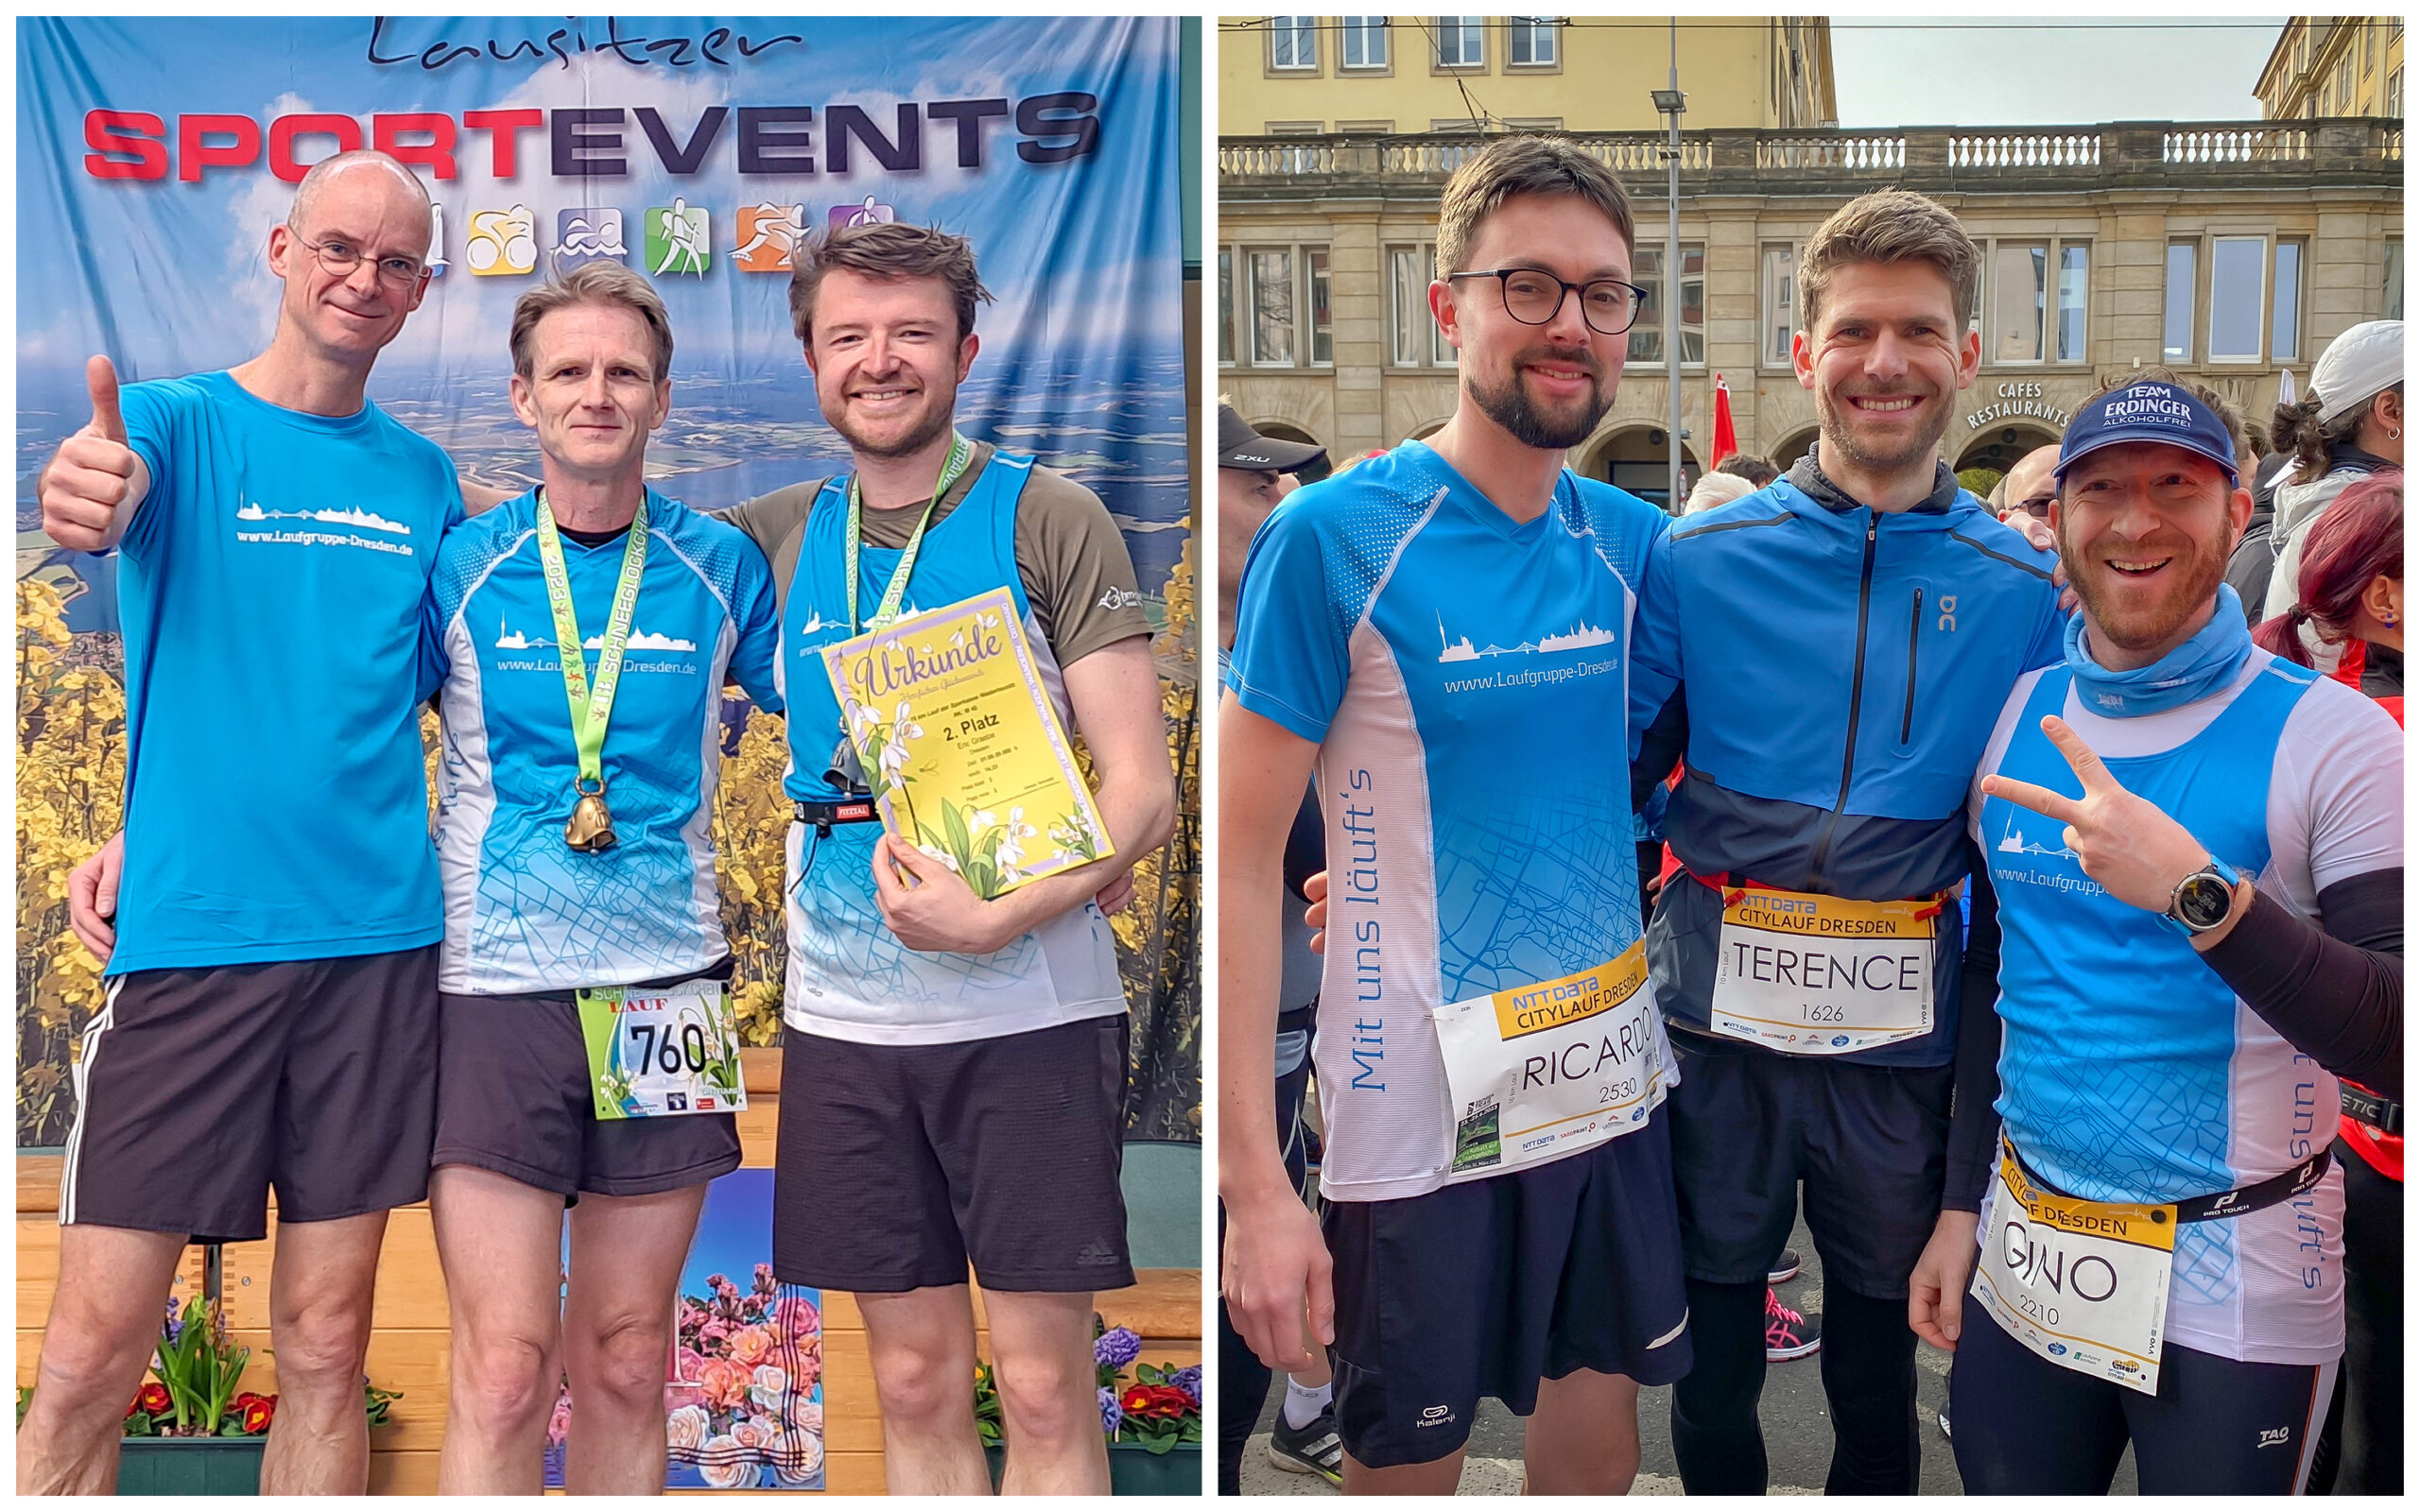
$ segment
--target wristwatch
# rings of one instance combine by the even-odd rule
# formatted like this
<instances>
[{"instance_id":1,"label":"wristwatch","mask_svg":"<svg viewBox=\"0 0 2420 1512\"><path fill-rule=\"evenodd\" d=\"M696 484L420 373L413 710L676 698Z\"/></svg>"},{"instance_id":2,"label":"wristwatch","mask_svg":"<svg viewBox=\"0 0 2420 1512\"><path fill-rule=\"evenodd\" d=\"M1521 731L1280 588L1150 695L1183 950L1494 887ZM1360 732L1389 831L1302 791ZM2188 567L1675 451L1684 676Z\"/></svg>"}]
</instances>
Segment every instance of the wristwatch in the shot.
<instances>
[{"instance_id":1,"label":"wristwatch","mask_svg":"<svg viewBox=\"0 0 2420 1512\"><path fill-rule=\"evenodd\" d=\"M2172 891L2170 903L2163 917L2189 936L2214 930L2226 919L2233 903L2233 890L2238 879L2236 872L2213 857L2206 859L2204 865L2180 881Z\"/></svg>"}]
</instances>

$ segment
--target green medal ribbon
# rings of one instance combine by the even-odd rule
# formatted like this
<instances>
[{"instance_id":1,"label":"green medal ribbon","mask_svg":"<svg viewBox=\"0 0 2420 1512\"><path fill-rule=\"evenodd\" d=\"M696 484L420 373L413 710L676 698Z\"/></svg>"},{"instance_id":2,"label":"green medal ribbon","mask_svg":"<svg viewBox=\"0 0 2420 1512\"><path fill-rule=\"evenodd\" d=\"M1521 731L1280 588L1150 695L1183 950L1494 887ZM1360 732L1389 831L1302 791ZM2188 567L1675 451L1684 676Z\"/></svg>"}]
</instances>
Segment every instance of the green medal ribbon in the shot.
<instances>
[{"instance_id":1,"label":"green medal ribbon","mask_svg":"<svg viewBox=\"0 0 2420 1512\"><path fill-rule=\"evenodd\" d=\"M584 809L604 791L601 752L622 667L647 552L648 512L644 499L629 528L618 582L594 685L589 679L559 528L542 490L536 514L539 547L567 696L579 768L575 786ZM575 844L578 849L600 849L613 843L609 824L602 846Z\"/></svg>"},{"instance_id":2,"label":"green medal ribbon","mask_svg":"<svg viewBox=\"0 0 2420 1512\"><path fill-rule=\"evenodd\" d=\"M886 628L897 619L907 587L924 535L942 498L963 473L973 458L973 442L953 431L951 449L933 493L908 542L874 617L866 627L877 630ZM861 492L856 475L849 478L849 511L846 534L846 597L852 639L859 632L859 554L862 536Z\"/></svg>"}]
</instances>

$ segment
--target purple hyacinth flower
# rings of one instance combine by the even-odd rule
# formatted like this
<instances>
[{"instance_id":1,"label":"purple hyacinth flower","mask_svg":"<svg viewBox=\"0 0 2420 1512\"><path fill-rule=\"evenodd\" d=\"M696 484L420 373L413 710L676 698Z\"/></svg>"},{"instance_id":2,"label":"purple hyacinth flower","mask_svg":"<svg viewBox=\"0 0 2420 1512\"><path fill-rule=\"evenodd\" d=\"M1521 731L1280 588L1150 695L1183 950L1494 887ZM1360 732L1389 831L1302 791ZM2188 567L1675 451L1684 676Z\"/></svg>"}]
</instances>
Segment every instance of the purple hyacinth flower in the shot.
<instances>
[{"instance_id":1,"label":"purple hyacinth flower","mask_svg":"<svg viewBox=\"0 0 2420 1512\"><path fill-rule=\"evenodd\" d=\"M1120 1327L1109 1330L1096 1340L1095 1354L1098 1365L1122 1370L1140 1354L1141 1338L1133 1330Z\"/></svg>"},{"instance_id":2,"label":"purple hyacinth flower","mask_svg":"<svg viewBox=\"0 0 2420 1512\"><path fill-rule=\"evenodd\" d=\"M1098 1397L1104 1434L1115 1435L1121 1425L1124 1415L1115 1388L1105 1386L1098 1388Z\"/></svg>"},{"instance_id":3,"label":"purple hyacinth flower","mask_svg":"<svg viewBox=\"0 0 2420 1512\"><path fill-rule=\"evenodd\" d=\"M1197 1406L1202 1403L1201 1392L1203 1370L1201 1366L1197 1364L1172 1372L1167 1377L1168 1383L1183 1391Z\"/></svg>"}]
</instances>

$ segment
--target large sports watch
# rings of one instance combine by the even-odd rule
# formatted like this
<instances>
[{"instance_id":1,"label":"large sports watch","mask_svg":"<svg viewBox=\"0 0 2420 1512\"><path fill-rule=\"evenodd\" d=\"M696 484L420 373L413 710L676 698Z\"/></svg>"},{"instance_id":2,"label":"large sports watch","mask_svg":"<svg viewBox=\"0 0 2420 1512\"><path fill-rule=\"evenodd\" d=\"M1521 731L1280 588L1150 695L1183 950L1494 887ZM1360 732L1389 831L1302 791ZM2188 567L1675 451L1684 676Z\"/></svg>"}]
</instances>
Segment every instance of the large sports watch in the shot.
<instances>
[{"instance_id":1,"label":"large sports watch","mask_svg":"<svg viewBox=\"0 0 2420 1512\"><path fill-rule=\"evenodd\" d=\"M2233 905L2233 891L2238 874L2210 856L2204 866L2180 881L2173 889L2169 908L2163 917L2189 936L2204 934L2218 927L2225 920Z\"/></svg>"}]
</instances>

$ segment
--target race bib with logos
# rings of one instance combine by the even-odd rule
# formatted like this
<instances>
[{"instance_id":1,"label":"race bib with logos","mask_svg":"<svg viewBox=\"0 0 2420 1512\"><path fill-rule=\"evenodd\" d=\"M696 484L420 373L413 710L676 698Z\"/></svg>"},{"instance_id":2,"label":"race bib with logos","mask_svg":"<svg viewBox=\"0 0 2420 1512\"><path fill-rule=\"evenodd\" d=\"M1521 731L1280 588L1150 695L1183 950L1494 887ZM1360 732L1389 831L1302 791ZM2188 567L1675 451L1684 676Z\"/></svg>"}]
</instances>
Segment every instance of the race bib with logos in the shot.
<instances>
[{"instance_id":1,"label":"race bib with logos","mask_svg":"<svg viewBox=\"0 0 2420 1512\"><path fill-rule=\"evenodd\" d=\"M1941 905L1934 902L1862 902L1754 886L1726 891L1709 1025L1713 1032L1794 1055L1833 1055L1869 1049L1924 1036L1934 1028L1933 919Z\"/></svg>"},{"instance_id":2,"label":"race bib with logos","mask_svg":"<svg viewBox=\"0 0 2420 1512\"><path fill-rule=\"evenodd\" d=\"M577 1001L588 1057L595 1114L599 1121L741 1110L747 1106L735 1020L725 983L701 978L665 988L604 988L580 990Z\"/></svg>"},{"instance_id":3,"label":"race bib with logos","mask_svg":"<svg viewBox=\"0 0 2420 1512\"><path fill-rule=\"evenodd\" d=\"M2008 1333L2047 1361L2148 1394L2155 1394L2177 1224L2173 1204L2108 1204L2053 1195L2029 1180L2005 1144L1970 1293Z\"/></svg>"},{"instance_id":4,"label":"race bib with logos","mask_svg":"<svg viewBox=\"0 0 2420 1512\"><path fill-rule=\"evenodd\" d=\"M1447 1183L1478 1178L1557 1160L1641 1127L1665 1094L1669 1054L1651 986L1642 940L1610 963L1560 979L1486 995L1440 1007L1434 1014L1457 1127Z\"/></svg>"}]
</instances>

